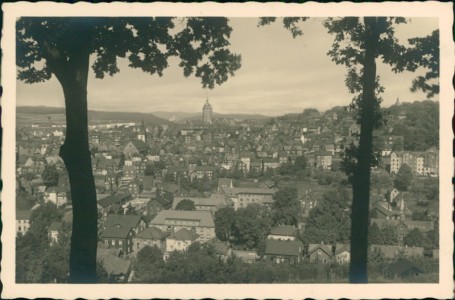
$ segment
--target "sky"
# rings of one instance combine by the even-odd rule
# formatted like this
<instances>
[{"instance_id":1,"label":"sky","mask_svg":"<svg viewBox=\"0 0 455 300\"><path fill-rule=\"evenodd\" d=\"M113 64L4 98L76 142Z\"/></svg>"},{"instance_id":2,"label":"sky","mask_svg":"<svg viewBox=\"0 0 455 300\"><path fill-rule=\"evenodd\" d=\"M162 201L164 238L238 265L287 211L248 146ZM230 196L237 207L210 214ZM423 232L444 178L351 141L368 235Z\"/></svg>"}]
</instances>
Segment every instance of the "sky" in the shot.
<instances>
[{"instance_id":1,"label":"sky","mask_svg":"<svg viewBox=\"0 0 455 300\"><path fill-rule=\"evenodd\" d=\"M162 111L177 112L200 112L207 96L215 112L227 114L238 113L261 114L271 116L300 112L307 108L316 108L322 111L338 105L348 105L352 98L345 85L346 66L336 65L327 54L333 41L333 36L329 35L323 26L320 18L312 18L301 25L304 35L294 39L279 21L268 26L257 27L258 18L230 18L232 29L230 50L242 56L242 66L228 81L212 90L203 89L199 79L194 77L185 78L177 59L169 59L170 67L165 70L162 77L146 74L139 70L128 67L125 60L118 59L120 72L112 77L108 76L103 79L96 79L91 70L88 85L88 95L89 109L109 111L148 112ZM423 74L423 70L394 74L389 67L378 62L378 74L381 78L381 83L385 88L385 92L381 95L384 100L383 106L394 104L398 96L401 102L410 102L427 99L422 92L410 93L411 80L419 74ZM17 83L17 105L22 106L42 105L47 106L64 107L62 88L54 77L45 83L31 84ZM439 21L435 18L413 18L405 25L401 24L396 27L396 37L404 44L407 38L427 35L437 28Z\"/></svg>"}]
</instances>

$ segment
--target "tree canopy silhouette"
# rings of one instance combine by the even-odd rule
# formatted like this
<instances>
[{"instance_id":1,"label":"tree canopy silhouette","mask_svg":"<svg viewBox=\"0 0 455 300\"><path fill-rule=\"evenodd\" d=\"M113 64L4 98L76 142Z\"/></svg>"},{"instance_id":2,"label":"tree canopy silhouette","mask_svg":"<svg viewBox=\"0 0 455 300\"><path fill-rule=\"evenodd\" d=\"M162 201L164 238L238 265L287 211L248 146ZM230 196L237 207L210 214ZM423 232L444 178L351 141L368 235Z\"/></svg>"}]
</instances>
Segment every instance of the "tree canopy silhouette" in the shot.
<instances>
[{"instance_id":1,"label":"tree canopy silhouette","mask_svg":"<svg viewBox=\"0 0 455 300\"><path fill-rule=\"evenodd\" d=\"M48 80L55 75L62 87L65 99L66 117L66 140L59 150L68 172L73 206L73 222L70 261L70 282L96 282L97 215L96 192L91 165L88 138L87 101L87 88L88 74L90 65L98 79L107 75L113 75L119 71L117 63L118 58L128 59L130 68L139 68L146 73L162 75L170 57L178 57L185 76L193 75L201 79L203 88L211 88L224 82L240 67L240 56L229 52L229 38L232 31L227 18L220 17L212 18L193 17L177 19L169 17L23 17L18 20L16 26L16 63L18 67L18 79L28 83L36 83Z\"/></svg>"},{"instance_id":2,"label":"tree canopy silhouette","mask_svg":"<svg viewBox=\"0 0 455 300\"><path fill-rule=\"evenodd\" d=\"M350 108L357 112L356 119L361 129L358 147L350 146L348 154L353 165L348 168L352 175L353 197L351 219L351 248L350 283L368 283L367 267L369 202L370 180L370 169L377 161L373 152L373 130L382 124L382 114L380 108L381 99L379 95L385 89L380 84L376 69L376 60L381 59L384 64L389 64L394 72L413 71L420 67L427 69L426 75L418 77L413 83L411 90L421 89L430 97L439 92L439 34L437 30L427 37L409 39L409 47L399 44L395 34L396 25L407 22L404 18L396 17L342 17L342 18L326 18L323 23L329 34L334 35L334 41L331 48L327 53L335 63L345 65L348 70L345 82L350 93L355 94ZM302 36L303 32L298 23L308 18L287 17L283 19L284 27L291 31L293 37ZM266 25L277 20L273 17L260 18L259 25Z\"/></svg>"}]
</instances>

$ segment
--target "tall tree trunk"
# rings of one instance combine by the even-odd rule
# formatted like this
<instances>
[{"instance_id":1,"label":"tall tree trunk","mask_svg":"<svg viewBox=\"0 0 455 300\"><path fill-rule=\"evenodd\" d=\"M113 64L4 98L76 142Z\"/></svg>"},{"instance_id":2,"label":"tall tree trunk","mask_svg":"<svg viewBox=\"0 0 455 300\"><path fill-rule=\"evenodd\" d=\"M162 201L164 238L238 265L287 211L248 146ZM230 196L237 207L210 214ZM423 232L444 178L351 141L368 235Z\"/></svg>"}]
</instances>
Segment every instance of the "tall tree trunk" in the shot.
<instances>
[{"instance_id":1,"label":"tall tree trunk","mask_svg":"<svg viewBox=\"0 0 455 300\"><path fill-rule=\"evenodd\" d=\"M68 173L71 191L73 214L70 259L70 274L69 281L73 283L96 283L97 220L97 211L96 192L92 170L88 138L87 93L87 83L90 51L89 50L91 34L90 29L82 24L74 24L75 32L69 61L67 63L67 73L59 78L63 88L66 108L66 136L65 141L60 150L60 154L65 164Z\"/></svg>"},{"instance_id":2,"label":"tall tree trunk","mask_svg":"<svg viewBox=\"0 0 455 300\"><path fill-rule=\"evenodd\" d=\"M378 24L379 18L375 17L365 17L364 22L366 30L365 41L365 55L363 81L363 88L360 106L360 126L361 130L360 135L357 167L354 174L353 183L353 197L351 221L351 258L349 279L351 283L368 283L367 263L368 243L369 211L370 171L372 159L372 144L374 124L375 108L376 65L375 60L378 41L379 37Z\"/></svg>"}]
</instances>

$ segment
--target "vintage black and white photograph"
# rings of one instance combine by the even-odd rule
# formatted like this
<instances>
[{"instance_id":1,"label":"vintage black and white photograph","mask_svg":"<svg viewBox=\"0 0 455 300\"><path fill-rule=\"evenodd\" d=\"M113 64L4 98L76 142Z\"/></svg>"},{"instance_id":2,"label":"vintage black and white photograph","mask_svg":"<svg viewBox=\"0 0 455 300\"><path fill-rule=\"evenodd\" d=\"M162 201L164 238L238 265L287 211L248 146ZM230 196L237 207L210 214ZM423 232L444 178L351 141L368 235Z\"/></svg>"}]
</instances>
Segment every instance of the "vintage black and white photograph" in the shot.
<instances>
[{"instance_id":1,"label":"vintage black and white photograph","mask_svg":"<svg viewBox=\"0 0 455 300\"><path fill-rule=\"evenodd\" d=\"M68 286L73 288L70 298L86 295L82 288L72 284L104 284L104 296L119 288L132 298L138 287L173 297L222 297L216 289L225 289L226 297L237 288L246 288L254 298L254 283L271 290L287 287L279 293L259 291L259 297L285 294L294 288L293 297L321 297L331 286L344 288L337 298L350 295L356 287L407 286L394 291L416 297L421 284L434 288L419 296L451 295L453 238L451 217L453 162L451 158L452 136L449 123L453 113L453 92L443 79L442 63L447 59L449 69L453 69L453 43L451 35L451 5L434 2L411 6L396 5L396 10L381 10L386 5L375 4L365 13L342 10L348 6L332 4L324 15L324 5L258 5L253 12L238 15L242 4L157 5L111 4L111 11L95 5L49 5L49 12L40 4L5 5L5 38L11 37L8 45L2 41L5 60L1 76L14 82L13 98L3 97L4 133L2 216L9 215L1 241L12 245L9 260L1 266L11 271L1 277L17 288L8 292L19 297L19 286L49 286L63 293ZM209 284L216 294L184 291L196 288L193 284Z\"/></svg>"}]
</instances>

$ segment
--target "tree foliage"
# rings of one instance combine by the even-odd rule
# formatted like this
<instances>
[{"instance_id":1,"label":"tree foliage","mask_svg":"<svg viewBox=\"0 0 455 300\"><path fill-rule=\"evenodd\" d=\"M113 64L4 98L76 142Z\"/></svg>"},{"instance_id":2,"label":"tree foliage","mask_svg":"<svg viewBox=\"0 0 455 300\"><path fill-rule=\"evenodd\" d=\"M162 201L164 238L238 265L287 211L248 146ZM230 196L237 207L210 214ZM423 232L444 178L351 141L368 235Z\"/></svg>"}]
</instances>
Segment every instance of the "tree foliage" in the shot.
<instances>
[{"instance_id":1,"label":"tree foliage","mask_svg":"<svg viewBox=\"0 0 455 300\"><path fill-rule=\"evenodd\" d=\"M268 208L257 204L251 204L247 206L237 209L235 217L234 230L232 235L234 239L234 244L243 246L247 249L257 248L259 246L265 246L260 242L264 241L270 231L273 222L271 213Z\"/></svg>"},{"instance_id":2,"label":"tree foliage","mask_svg":"<svg viewBox=\"0 0 455 300\"><path fill-rule=\"evenodd\" d=\"M229 241L232 234L234 230L236 213L233 207L228 206L221 208L215 212L215 232L218 239L222 241Z\"/></svg>"},{"instance_id":3,"label":"tree foliage","mask_svg":"<svg viewBox=\"0 0 455 300\"><path fill-rule=\"evenodd\" d=\"M90 28L91 37L86 46L90 54L96 55L92 67L97 78L102 78L106 75L114 75L120 71L117 64L118 58L128 58L130 68L139 68L146 73L162 75L164 70L168 67L168 59L172 56L177 56L181 60L179 64L183 69L185 77L193 74L201 79L203 86L213 88L215 84L221 84L240 67L240 56L230 52L228 48L229 44L228 40L232 31L226 18L209 18L195 17L178 20L166 17L124 17L120 18L98 17L94 18L68 17L29 17L20 19L17 23L17 51L18 79L22 80L27 83L41 82L50 79L51 75L64 76L59 72L70 66L70 59L73 54L72 49L79 26ZM43 62L41 69L35 62ZM177 33L173 34L176 29Z\"/></svg>"},{"instance_id":4,"label":"tree foliage","mask_svg":"<svg viewBox=\"0 0 455 300\"><path fill-rule=\"evenodd\" d=\"M273 213L274 225L297 225L298 221L298 216L301 211L300 203L298 200L297 190L294 188L286 188L276 192L273 197L274 201L272 209Z\"/></svg>"},{"instance_id":5,"label":"tree foliage","mask_svg":"<svg viewBox=\"0 0 455 300\"><path fill-rule=\"evenodd\" d=\"M403 243L408 246L421 247L427 248L428 246L428 242L425 235L417 228L414 228L405 235L403 239Z\"/></svg>"},{"instance_id":6,"label":"tree foliage","mask_svg":"<svg viewBox=\"0 0 455 300\"><path fill-rule=\"evenodd\" d=\"M402 164L402 165L398 171L393 181L393 183L394 187L400 191L407 191L413 177L412 170L407 164Z\"/></svg>"},{"instance_id":7,"label":"tree foliage","mask_svg":"<svg viewBox=\"0 0 455 300\"><path fill-rule=\"evenodd\" d=\"M182 199L176 206L176 210L179 210L192 211L196 210L195 206L193 201L188 199Z\"/></svg>"},{"instance_id":8,"label":"tree foliage","mask_svg":"<svg viewBox=\"0 0 455 300\"><path fill-rule=\"evenodd\" d=\"M403 103L399 106L392 106L385 110L389 118L394 117L396 118L400 112L404 112L406 117L401 120L397 120L392 133L397 136L403 136L403 150L410 151L425 151L432 147L438 147L439 143L439 104L429 100L411 103Z\"/></svg>"},{"instance_id":9,"label":"tree foliage","mask_svg":"<svg viewBox=\"0 0 455 300\"><path fill-rule=\"evenodd\" d=\"M160 268L164 267L163 255L162 251L156 247L144 246L137 254L135 265L135 280L139 282L152 283L159 282L161 275Z\"/></svg>"},{"instance_id":10,"label":"tree foliage","mask_svg":"<svg viewBox=\"0 0 455 300\"><path fill-rule=\"evenodd\" d=\"M59 174L57 169L55 165L46 165L43 171L42 176L43 183L47 186L45 187L57 186L59 178Z\"/></svg>"},{"instance_id":11,"label":"tree foliage","mask_svg":"<svg viewBox=\"0 0 455 300\"><path fill-rule=\"evenodd\" d=\"M349 195L347 191L343 188L328 190L323 196L323 200L319 201L316 207L311 210L309 216L303 235L303 239L306 244L311 243L319 243L323 242L327 244L336 243L336 242L341 243L349 241L350 220L348 211Z\"/></svg>"},{"instance_id":12,"label":"tree foliage","mask_svg":"<svg viewBox=\"0 0 455 300\"><path fill-rule=\"evenodd\" d=\"M203 88L212 88L223 83L240 68L240 56L229 51L229 38L232 31L227 18L219 17L208 18L194 17L179 19L164 17L23 17L16 22L16 62L18 69L18 79L28 83L35 83L45 81L55 76L62 86L65 99L66 115L66 139L60 150L60 154L65 164L69 177L73 207L73 223L70 266L70 282L96 282L96 272L97 220L96 192L91 164L88 139L87 92L88 73L90 66L98 79L119 72L117 58L127 59L130 67L140 69L144 72L161 76L171 57L178 57L185 76L193 75L201 79Z\"/></svg>"},{"instance_id":13,"label":"tree foliage","mask_svg":"<svg viewBox=\"0 0 455 300\"><path fill-rule=\"evenodd\" d=\"M61 220L62 214L53 203L48 202L34 210L31 216L31 224L28 231L25 235L16 237L16 281L22 283L34 283L67 282L68 278L69 242L71 232L70 224L63 223L58 238L58 242L49 245L48 230L51 223Z\"/></svg>"}]
</instances>

